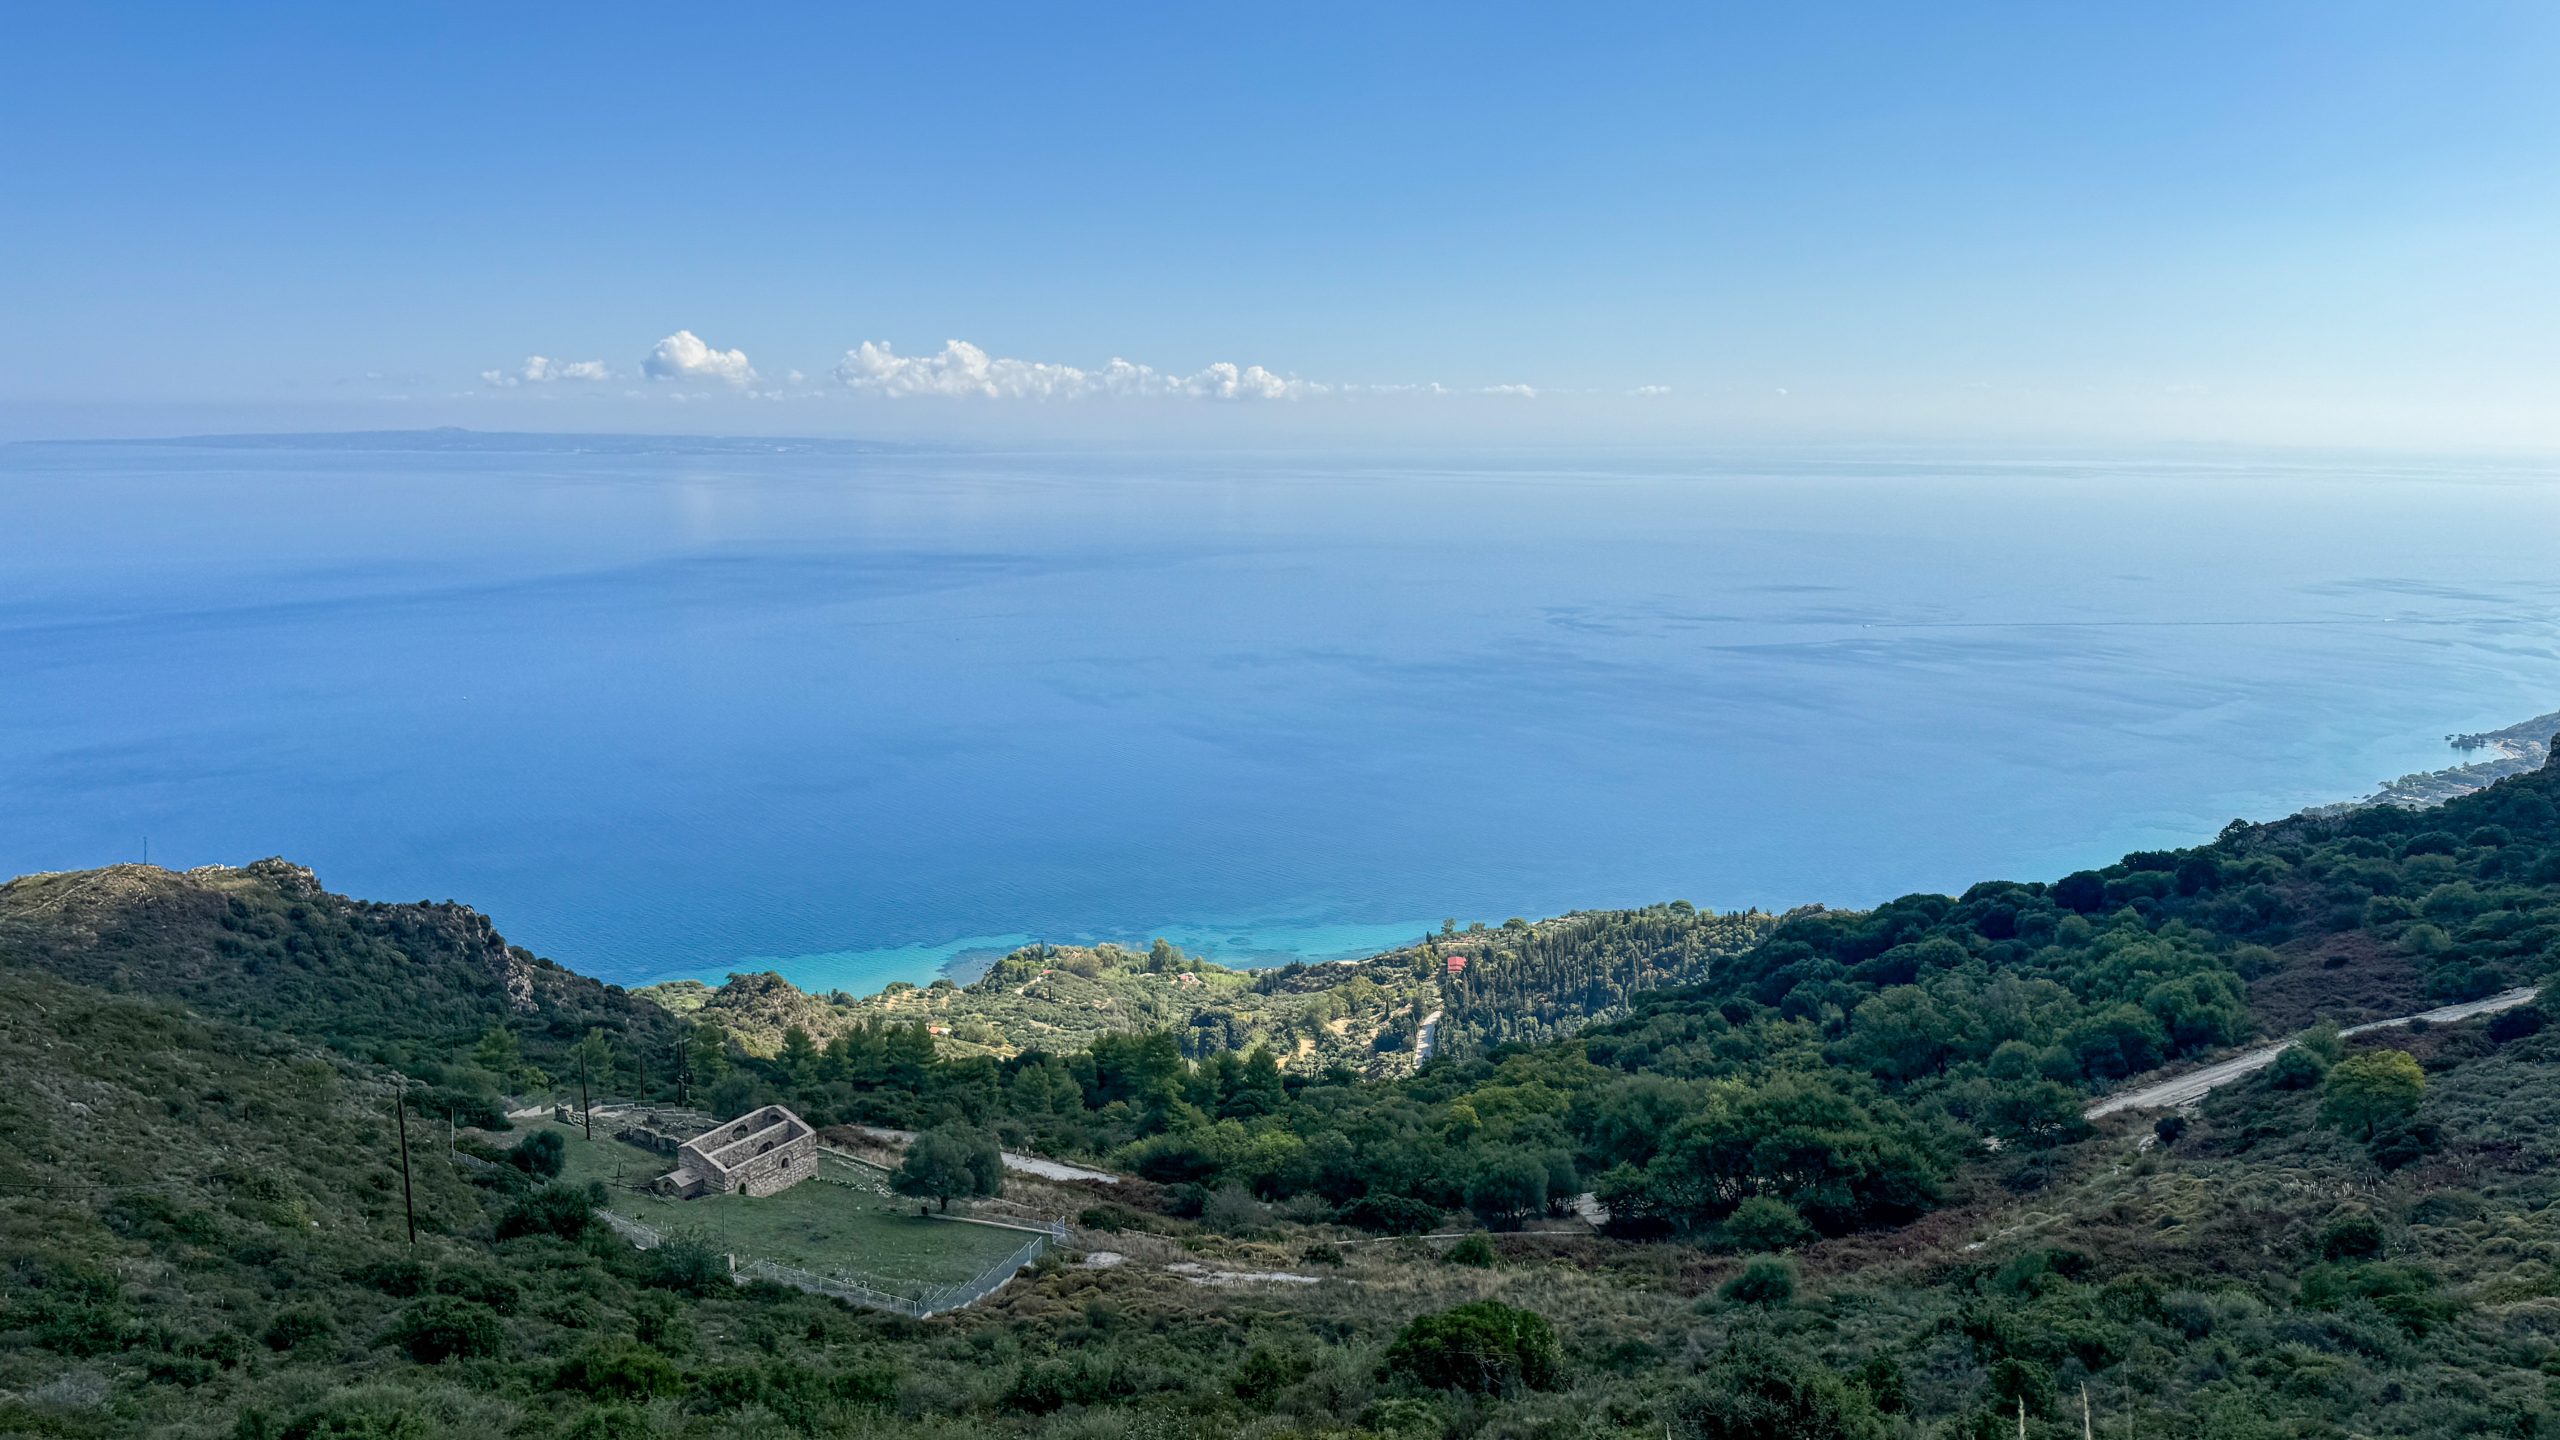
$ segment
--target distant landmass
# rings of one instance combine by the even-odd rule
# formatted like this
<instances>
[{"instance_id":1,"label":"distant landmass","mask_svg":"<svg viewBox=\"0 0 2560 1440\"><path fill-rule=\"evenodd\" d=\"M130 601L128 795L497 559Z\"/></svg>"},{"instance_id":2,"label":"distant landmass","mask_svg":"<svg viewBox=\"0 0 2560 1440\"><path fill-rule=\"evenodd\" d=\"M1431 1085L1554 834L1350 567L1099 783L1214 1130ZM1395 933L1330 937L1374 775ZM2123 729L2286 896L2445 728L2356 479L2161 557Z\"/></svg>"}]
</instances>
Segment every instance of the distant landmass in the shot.
<instances>
[{"instance_id":1,"label":"distant landmass","mask_svg":"<svg viewBox=\"0 0 2560 1440\"><path fill-rule=\"evenodd\" d=\"M22 446L129 446L216 449L378 452L443 452L483 454L714 455L840 455L941 453L949 447L907 445L858 439L489 431L447 426L415 430L393 430L189 435L173 437L76 439L16 442Z\"/></svg>"},{"instance_id":2,"label":"distant landmass","mask_svg":"<svg viewBox=\"0 0 2560 1440\"><path fill-rule=\"evenodd\" d=\"M632 991L692 1019L714 1023L752 1055L779 1055L795 1027L821 1046L853 1027L923 1022L946 1057L1012 1057L1027 1051L1082 1050L1101 1035L1170 1032L1190 1058L1268 1048L1283 1069L1304 1075L1341 1070L1375 1079L1407 1074L1431 1055L1466 1056L1493 1044L1551 1039L1624 1012L1633 997L1649 990L1704 980L1714 964L1747 951L1778 922L1760 911L1720 914L1676 902L1633 910L1581 912L1546 920L1455 928L1363 959L1242 970L1214 964L1159 939L1148 952L1115 946L1031 946L1006 955L972 983L892 984L876 995L809 994L774 973L734 974L721 986L683 979Z\"/></svg>"}]
</instances>

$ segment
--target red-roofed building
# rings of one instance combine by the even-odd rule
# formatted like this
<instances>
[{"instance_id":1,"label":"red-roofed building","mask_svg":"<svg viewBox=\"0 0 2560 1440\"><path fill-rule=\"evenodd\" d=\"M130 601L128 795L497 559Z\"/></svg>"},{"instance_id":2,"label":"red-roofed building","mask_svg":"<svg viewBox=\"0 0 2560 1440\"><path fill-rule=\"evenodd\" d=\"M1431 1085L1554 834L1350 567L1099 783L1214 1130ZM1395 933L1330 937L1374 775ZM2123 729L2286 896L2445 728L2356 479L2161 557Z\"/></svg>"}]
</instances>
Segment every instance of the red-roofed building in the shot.
<instances>
[{"instance_id":1,"label":"red-roofed building","mask_svg":"<svg viewBox=\"0 0 2560 1440\"><path fill-rule=\"evenodd\" d=\"M1468 957L1461 955L1452 955L1447 957L1446 964L1447 973L1454 975L1463 973L1468 965Z\"/></svg>"}]
</instances>

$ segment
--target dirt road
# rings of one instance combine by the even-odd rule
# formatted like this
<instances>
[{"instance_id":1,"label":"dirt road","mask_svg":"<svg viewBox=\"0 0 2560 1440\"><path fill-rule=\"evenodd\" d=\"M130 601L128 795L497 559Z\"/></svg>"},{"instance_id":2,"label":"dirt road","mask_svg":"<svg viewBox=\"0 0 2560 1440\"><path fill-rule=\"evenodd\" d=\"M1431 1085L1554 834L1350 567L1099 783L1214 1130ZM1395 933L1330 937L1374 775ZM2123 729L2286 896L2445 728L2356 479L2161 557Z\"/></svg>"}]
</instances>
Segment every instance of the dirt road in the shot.
<instances>
[{"instance_id":1,"label":"dirt road","mask_svg":"<svg viewBox=\"0 0 2560 1440\"><path fill-rule=\"evenodd\" d=\"M2258 1048L2183 1075L2114 1094L2089 1106L2084 1115L2091 1120L2122 1110L2174 1108L2190 1104L2216 1088L2268 1066L2295 1042L2288 1040ZM2449 1023L2513 1008L2535 999L2538 989L2525 986L2477 1001L2443 1007L2425 1012L2348 1027L2341 1033L2355 1035L2423 1020L2433 1023Z\"/></svg>"},{"instance_id":2,"label":"dirt road","mask_svg":"<svg viewBox=\"0 0 2560 1440\"><path fill-rule=\"evenodd\" d=\"M1118 1184L1121 1178L1110 1173L1016 1152L1000 1151L1002 1163L1007 1170L1057 1181L1086 1181L1107 1184ZM872 1126L854 1126L858 1131L901 1149L915 1138L914 1131Z\"/></svg>"}]
</instances>

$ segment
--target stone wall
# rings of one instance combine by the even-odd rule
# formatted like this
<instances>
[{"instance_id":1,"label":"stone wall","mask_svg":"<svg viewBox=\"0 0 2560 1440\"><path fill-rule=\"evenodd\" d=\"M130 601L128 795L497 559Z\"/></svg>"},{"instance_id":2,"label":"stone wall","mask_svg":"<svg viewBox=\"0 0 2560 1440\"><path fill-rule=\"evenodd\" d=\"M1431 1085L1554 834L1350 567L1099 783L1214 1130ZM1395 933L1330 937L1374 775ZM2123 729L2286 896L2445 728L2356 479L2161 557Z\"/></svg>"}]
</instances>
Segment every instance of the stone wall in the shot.
<instances>
[{"instance_id":1,"label":"stone wall","mask_svg":"<svg viewBox=\"0 0 2560 1440\"><path fill-rule=\"evenodd\" d=\"M684 1143L678 1152L679 1163L701 1174L705 1192L741 1192L752 1195L770 1195L815 1175L818 1142L813 1128L783 1106L768 1106L715 1128Z\"/></svg>"},{"instance_id":2,"label":"stone wall","mask_svg":"<svg viewBox=\"0 0 2560 1440\"><path fill-rule=\"evenodd\" d=\"M732 1168L729 1175L737 1191L752 1196L773 1194L814 1176L817 1168L817 1148L814 1134L804 1134Z\"/></svg>"}]
</instances>

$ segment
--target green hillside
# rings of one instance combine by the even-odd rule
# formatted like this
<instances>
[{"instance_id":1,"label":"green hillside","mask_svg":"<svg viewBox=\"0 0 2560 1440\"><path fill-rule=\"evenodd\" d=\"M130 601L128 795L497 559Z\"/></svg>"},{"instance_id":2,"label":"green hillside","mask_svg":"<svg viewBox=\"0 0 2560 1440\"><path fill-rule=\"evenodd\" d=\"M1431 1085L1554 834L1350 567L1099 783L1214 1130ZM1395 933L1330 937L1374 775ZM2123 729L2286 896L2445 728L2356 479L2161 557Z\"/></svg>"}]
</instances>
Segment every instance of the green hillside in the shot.
<instances>
[{"instance_id":1,"label":"green hillside","mask_svg":"<svg viewBox=\"0 0 2560 1440\"><path fill-rule=\"evenodd\" d=\"M431 1081L497 1092L548 1089L553 1075L574 1075L571 1047L592 1032L625 1057L672 1051L684 1030L660 1008L508 944L484 915L453 903L382 904L329 894L308 869L270 858L240 868L212 867L182 873L141 865L23 877L0 886L0 956L99 989L174 998L203 1013L310 1039Z\"/></svg>"},{"instance_id":2,"label":"green hillside","mask_svg":"<svg viewBox=\"0 0 2560 1440\"><path fill-rule=\"evenodd\" d=\"M2345 1037L2326 1027L2541 981L2560 965L2560 765L2442 805L2233 825L2212 843L2065 877L1788 917L1686 985L1616 994L1578 1034L1535 1043L1483 1039L1404 1078L1282 1071L1271 1050L1190 1052L1176 1029L1097 1031L1077 1050L949 1049L918 1027L863 1022L762 1055L534 962L526 1011L505 949L454 943L444 909L333 902L283 868L178 878L130 869L20 882L0 892L0 1267L0 1434L229 1436L1516 1437L1973 1437L2082 1434L2141 1437L2545 1436L2560 1426L2560 1039L2540 1006ZM1075 1217L1068 1248L977 1307L917 1323L762 1284L734 1286L717 1251L684 1241L642 1253L590 1218L593 1193L440 1155L434 1106L480 1097L578 1044L625 1081L662 1096L687 1085L723 1112L780 1097L817 1119L868 1118L1104 1161L1132 1177L1116 1187L1012 1180L1015 1203ZM2309 1025L2301 1045L2180 1115L2081 1116L2099 1093ZM1589 924L1593 948L1670 976L1691 924L1669 907ZM407 1244L391 1099L399 1066L411 1075L419 1244ZM1606 1210L1601 1232L1567 1214L1588 1189ZM803 1237L858 1235L822 1216ZM1393 1236L1477 1230L1465 1244Z\"/></svg>"}]
</instances>

